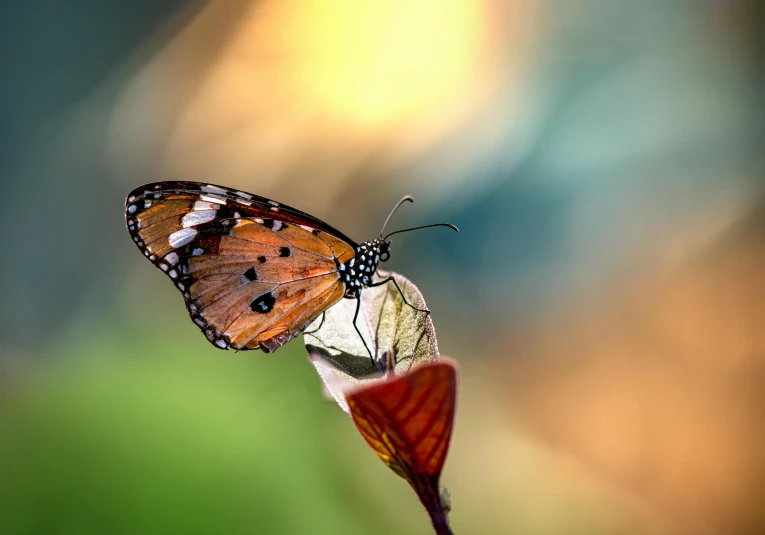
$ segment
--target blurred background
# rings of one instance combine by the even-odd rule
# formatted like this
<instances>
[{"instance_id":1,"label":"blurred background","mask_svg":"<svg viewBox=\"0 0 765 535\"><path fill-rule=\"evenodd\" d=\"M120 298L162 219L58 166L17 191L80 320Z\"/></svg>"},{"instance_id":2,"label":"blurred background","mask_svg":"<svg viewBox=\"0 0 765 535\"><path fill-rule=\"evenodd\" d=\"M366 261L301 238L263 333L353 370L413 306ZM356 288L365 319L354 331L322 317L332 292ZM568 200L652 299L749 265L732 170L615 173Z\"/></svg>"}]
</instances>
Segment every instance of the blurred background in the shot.
<instances>
[{"instance_id":1,"label":"blurred background","mask_svg":"<svg viewBox=\"0 0 765 535\"><path fill-rule=\"evenodd\" d=\"M757 0L386 0L151 1L36 3L9 0L1 6L0 177L0 530L3 534L268 533L430 533L427 517L410 488L379 461L336 405L326 402L300 341L274 354L218 352L188 319L180 294L135 250L123 225L125 194L144 182L176 179L206 181L257 193L308 211L360 241L374 237L391 206L406 192L418 200L398 213L392 228L447 220L460 226L460 235L435 230L396 237L389 266L417 283L432 310L441 350L462 365L455 436L442 481L451 490L455 533L582 534L739 534L765 532L765 389L765 109L764 6Z\"/></svg>"}]
</instances>

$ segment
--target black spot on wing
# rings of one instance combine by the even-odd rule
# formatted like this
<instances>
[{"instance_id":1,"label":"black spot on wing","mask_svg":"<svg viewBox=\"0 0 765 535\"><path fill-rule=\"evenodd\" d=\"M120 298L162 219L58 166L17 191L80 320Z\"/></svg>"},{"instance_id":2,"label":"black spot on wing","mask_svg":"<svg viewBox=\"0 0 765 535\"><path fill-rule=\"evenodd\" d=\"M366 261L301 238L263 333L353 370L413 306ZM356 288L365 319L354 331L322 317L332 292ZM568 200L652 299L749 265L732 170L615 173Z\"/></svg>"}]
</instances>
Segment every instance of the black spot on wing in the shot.
<instances>
[{"instance_id":1,"label":"black spot on wing","mask_svg":"<svg viewBox=\"0 0 765 535\"><path fill-rule=\"evenodd\" d=\"M265 263L266 261L267 260L265 256L260 256L259 255L258 260L261 263Z\"/></svg>"},{"instance_id":2,"label":"black spot on wing","mask_svg":"<svg viewBox=\"0 0 765 535\"><path fill-rule=\"evenodd\" d=\"M263 221L262 225L271 230L277 231L281 231L290 227L287 224L280 220L276 220L271 218L266 218L261 221Z\"/></svg>"},{"instance_id":3,"label":"black spot on wing","mask_svg":"<svg viewBox=\"0 0 765 535\"><path fill-rule=\"evenodd\" d=\"M245 271L244 275L248 280L252 281L256 281L258 280L258 276L257 272L254 267L250 267L247 271Z\"/></svg>"},{"instance_id":4,"label":"black spot on wing","mask_svg":"<svg viewBox=\"0 0 765 535\"><path fill-rule=\"evenodd\" d=\"M268 292L261 295L254 299L250 305L250 308L255 312L265 314L271 311L276 301L275 297L273 292Z\"/></svg>"},{"instance_id":5,"label":"black spot on wing","mask_svg":"<svg viewBox=\"0 0 765 535\"><path fill-rule=\"evenodd\" d=\"M289 247L281 247L280 250L280 257L290 257L291 253L291 251Z\"/></svg>"},{"instance_id":6,"label":"black spot on wing","mask_svg":"<svg viewBox=\"0 0 765 535\"><path fill-rule=\"evenodd\" d=\"M236 218L236 214L237 212L236 208L228 205L217 205L217 219L232 219Z\"/></svg>"}]
</instances>

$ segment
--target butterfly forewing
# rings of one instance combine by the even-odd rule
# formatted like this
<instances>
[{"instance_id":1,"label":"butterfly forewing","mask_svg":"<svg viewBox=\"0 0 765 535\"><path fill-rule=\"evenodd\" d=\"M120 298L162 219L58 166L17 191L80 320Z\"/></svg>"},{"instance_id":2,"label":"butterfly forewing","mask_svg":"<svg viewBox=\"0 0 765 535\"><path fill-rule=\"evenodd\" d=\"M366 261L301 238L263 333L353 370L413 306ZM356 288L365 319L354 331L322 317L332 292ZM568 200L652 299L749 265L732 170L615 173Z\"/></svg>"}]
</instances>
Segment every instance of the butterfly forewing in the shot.
<instances>
[{"instance_id":1,"label":"butterfly forewing","mask_svg":"<svg viewBox=\"0 0 765 535\"><path fill-rule=\"evenodd\" d=\"M338 266L354 257L357 245L343 234L308 214L261 197L219 186L180 182L163 182L143 186L133 191L126 201L126 221L132 238L144 255L171 278L183 295L191 317L211 343L220 348L275 350L301 332L310 322L344 296L344 286L338 275Z\"/></svg>"}]
</instances>

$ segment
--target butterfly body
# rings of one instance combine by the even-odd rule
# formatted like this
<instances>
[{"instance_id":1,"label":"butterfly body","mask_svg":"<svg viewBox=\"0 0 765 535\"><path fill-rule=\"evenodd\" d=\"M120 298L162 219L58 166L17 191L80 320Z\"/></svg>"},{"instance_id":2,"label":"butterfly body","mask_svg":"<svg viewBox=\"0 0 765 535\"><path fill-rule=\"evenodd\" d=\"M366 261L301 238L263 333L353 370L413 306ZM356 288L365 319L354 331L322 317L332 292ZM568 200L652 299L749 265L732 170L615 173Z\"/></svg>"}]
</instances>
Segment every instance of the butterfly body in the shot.
<instances>
[{"instance_id":1,"label":"butterfly body","mask_svg":"<svg viewBox=\"0 0 765 535\"><path fill-rule=\"evenodd\" d=\"M338 269L340 275L340 279L343 283L345 287L344 298L358 298L362 289L372 284L373 276L377 269L381 258L385 259L389 249L389 243L379 238L372 241L368 241L357 247L355 253L355 257L343 264L339 264Z\"/></svg>"},{"instance_id":2,"label":"butterfly body","mask_svg":"<svg viewBox=\"0 0 765 535\"><path fill-rule=\"evenodd\" d=\"M274 351L298 335L322 313L343 298L359 298L363 288L374 284L373 277L379 263L389 257L389 244L383 237L359 245L343 234L315 217L269 199L219 186L192 182L160 182L139 187L128 195L125 206L126 224L133 240L145 256L171 279L183 295L191 318L212 344L221 349Z\"/></svg>"}]
</instances>

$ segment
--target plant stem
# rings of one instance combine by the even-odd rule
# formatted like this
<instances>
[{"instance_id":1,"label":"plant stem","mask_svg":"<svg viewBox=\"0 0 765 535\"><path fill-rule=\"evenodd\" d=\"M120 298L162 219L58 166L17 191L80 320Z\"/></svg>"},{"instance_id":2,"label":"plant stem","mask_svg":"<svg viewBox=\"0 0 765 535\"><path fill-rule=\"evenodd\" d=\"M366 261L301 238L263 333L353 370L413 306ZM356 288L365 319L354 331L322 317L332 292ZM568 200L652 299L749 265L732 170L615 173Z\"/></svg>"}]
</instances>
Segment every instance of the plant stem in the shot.
<instances>
[{"instance_id":1,"label":"plant stem","mask_svg":"<svg viewBox=\"0 0 765 535\"><path fill-rule=\"evenodd\" d=\"M454 535L449 525L445 514L444 513L443 508L440 508L440 512L434 511L429 511L431 519L436 535Z\"/></svg>"},{"instance_id":2,"label":"plant stem","mask_svg":"<svg viewBox=\"0 0 765 535\"><path fill-rule=\"evenodd\" d=\"M417 494L428 513L435 531L436 535L454 535L449 525L445 510L439 493L438 475L432 476L420 475L422 476L416 479L418 484L413 486Z\"/></svg>"}]
</instances>

